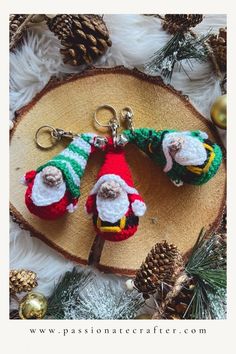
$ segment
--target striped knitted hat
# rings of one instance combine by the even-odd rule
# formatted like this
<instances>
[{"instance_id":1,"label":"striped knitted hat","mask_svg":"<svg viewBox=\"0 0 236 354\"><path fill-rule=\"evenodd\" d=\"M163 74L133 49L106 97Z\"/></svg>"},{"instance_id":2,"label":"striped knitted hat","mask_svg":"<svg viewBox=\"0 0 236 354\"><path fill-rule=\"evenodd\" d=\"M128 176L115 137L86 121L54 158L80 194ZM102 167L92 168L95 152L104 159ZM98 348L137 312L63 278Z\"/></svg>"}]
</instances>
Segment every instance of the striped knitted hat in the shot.
<instances>
[{"instance_id":1,"label":"striped knitted hat","mask_svg":"<svg viewBox=\"0 0 236 354\"><path fill-rule=\"evenodd\" d=\"M78 137L74 138L74 140L69 144L67 148L62 151L61 153L54 157L45 164L41 166L37 169L37 173L41 171L48 166L53 166L58 168L62 173L67 187L71 194L74 198L78 198L80 195L80 185L81 179L84 173L87 162L91 152L91 145L93 142L95 134L83 134Z\"/></svg>"}]
</instances>

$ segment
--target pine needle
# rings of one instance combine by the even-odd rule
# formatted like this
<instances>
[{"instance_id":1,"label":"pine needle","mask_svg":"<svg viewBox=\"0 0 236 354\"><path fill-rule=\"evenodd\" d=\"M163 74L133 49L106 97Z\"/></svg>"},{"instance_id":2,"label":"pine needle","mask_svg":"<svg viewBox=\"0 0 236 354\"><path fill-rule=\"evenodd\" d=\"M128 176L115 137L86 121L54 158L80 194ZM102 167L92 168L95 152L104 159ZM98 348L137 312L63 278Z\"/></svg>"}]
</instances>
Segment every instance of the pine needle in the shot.
<instances>
[{"instance_id":1,"label":"pine needle","mask_svg":"<svg viewBox=\"0 0 236 354\"><path fill-rule=\"evenodd\" d=\"M205 45L206 41L209 37L209 33L202 35L198 37L194 36L189 33L185 34L181 32L177 32L167 43L167 44L156 52L154 54L150 59L150 61L144 65L145 69L151 74L155 75L159 73L170 83L175 66L177 65L182 69L182 61L186 60L190 68L194 68L191 61L193 59L201 63L207 61L209 57L209 51Z\"/></svg>"},{"instance_id":2,"label":"pine needle","mask_svg":"<svg viewBox=\"0 0 236 354\"><path fill-rule=\"evenodd\" d=\"M194 282L196 285L194 291L192 300L185 314L185 318L200 319L209 319L222 318L225 316L226 298L226 243L217 235L212 235L207 239L203 230L201 230L198 238L191 255L185 268L186 273L193 278Z\"/></svg>"},{"instance_id":3,"label":"pine needle","mask_svg":"<svg viewBox=\"0 0 236 354\"><path fill-rule=\"evenodd\" d=\"M105 277L98 278L95 273L90 270L74 268L71 272L67 272L59 282L55 288L53 293L48 302L48 310L46 318L55 319L132 319L137 313L144 303L144 299L136 290L128 291L117 285L115 288L111 281Z\"/></svg>"}]
</instances>

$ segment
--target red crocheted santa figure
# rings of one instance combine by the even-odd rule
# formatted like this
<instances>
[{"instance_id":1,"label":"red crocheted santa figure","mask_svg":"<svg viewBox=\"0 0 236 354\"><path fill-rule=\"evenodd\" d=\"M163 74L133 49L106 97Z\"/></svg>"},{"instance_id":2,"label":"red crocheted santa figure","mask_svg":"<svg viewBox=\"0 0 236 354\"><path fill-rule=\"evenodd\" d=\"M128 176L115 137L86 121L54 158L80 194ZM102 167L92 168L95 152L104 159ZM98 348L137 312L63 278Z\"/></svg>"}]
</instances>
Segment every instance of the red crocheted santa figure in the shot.
<instances>
[{"instance_id":1,"label":"red crocheted santa figure","mask_svg":"<svg viewBox=\"0 0 236 354\"><path fill-rule=\"evenodd\" d=\"M29 171L25 174L22 181L27 187L25 195L25 203L30 212L43 219L52 220L56 219L62 216L67 212L71 213L76 209L80 192L80 183L86 167L89 156L96 150L93 145L95 136L95 134L83 134L80 136L75 137L71 143L63 151L36 170Z\"/></svg>"},{"instance_id":2,"label":"red crocheted santa figure","mask_svg":"<svg viewBox=\"0 0 236 354\"><path fill-rule=\"evenodd\" d=\"M131 173L124 155L124 151L122 147L114 147L111 137L109 138L105 148L105 160L103 165L98 174L96 183L91 191L86 203L86 207L87 213L93 215L93 221L97 235L102 237L107 240L114 241L121 241L126 239L133 235L136 231L139 223L139 216L143 216L146 210L146 206L142 198L134 187Z\"/></svg>"}]
</instances>

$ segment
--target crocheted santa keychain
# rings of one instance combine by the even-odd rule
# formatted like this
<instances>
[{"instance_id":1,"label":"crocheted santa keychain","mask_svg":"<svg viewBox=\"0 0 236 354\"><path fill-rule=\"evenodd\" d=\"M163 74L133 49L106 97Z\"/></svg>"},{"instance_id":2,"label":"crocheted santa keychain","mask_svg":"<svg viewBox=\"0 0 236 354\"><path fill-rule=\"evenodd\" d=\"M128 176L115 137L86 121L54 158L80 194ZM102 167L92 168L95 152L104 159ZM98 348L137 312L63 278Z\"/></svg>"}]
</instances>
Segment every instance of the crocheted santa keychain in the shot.
<instances>
[{"instance_id":1,"label":"crocheted santa keychain","mask_svg":"<svg viewBox=\"0 0 236 354\"><path fill-rule=\"evenodd\" d=\"M146 210L146 206L142 198L134 187L132 176L126 160L123 146L115 146L114 142L112 138L107 138L107 142L103 149L105 152L105 160L98 174L96 183L92 189L86 203L86 209L88 214L92 214L96 234L104 239L111 241L121 241L126 239L133 235L137 231L139 220L139 216L143 216Z\"/></svg>"},{"instance_id":2,"label":"crocheted santa keychain","mask_svg":"<svg viewBox=\"0 0 236 354\"><path fill-rule=\"evenodd\" d=\"M163 130L158 131L148 128L134 129L132 125L132 117L133 113L131 109L128 107L124 109L124 119L125 117L129 129L123 132L129 142L133 143L136 145L159 165L163 167L163 171L167 173L168 176L176 186L180 186L186 183L196 185L201 185L207 182L215 175L221 164L222 160L222 152L220 147L215 143L209 140L206 133L198 130L194 131L189 131Z\"/></svg>"},{"instance_id":3,"label":"crocheted santa keychain","mask_svg":"<svg viewBox=\"0 0 236 354\"><path fill-rule=\"evenodd\" d=\"M83 134L80 136L75 137L65 150L37 169L27 172L23 178L22 182L28 186L25 195L25 203L30 212L44 219L52 220L62 216L67 212L73 212L76 208L80 194L80 182L85 170L89 156L94 150L93 143L95 134Z\"/></svg>"},{"instance_id":4,"label":"crocheted santa keychain","mask_svg":"<svg viewBox=\"0 0 236 354\"><path fill-rule=\"evenodd\" d=\"M27 172L24 178L24 182L27 186L25 197L25 202L29 210L34 214L45 219L55 219L62 216L67 212L73 212L76 207L80 193L80 183L90 154L100 148L105 152L105 161L97 177L97 181L88 198L86 205L87 212L93 215L93 221L96 233L104 239L112 241L119 241L127 239L136 232L140 216L144 215L146 206L133 184L132 176L124 155L124 146L129 142L136 144L139 148L151 157L157 164L162 166L164 171L175 185L179 186L185 183L200 185L210 180L216 173L222 161L222 152L219 146L209 140L206 133L199 131L187 131L181 132L174 130L162 130L158 131L148 128L134 129L132 123L132 110L127 107L122 111L129 129L118 135L117 130L120 125L114 108L106 104L98 108L94 116L96 123L103 127L110 127L112 134L112 138L99 137L94 134L85 134L73 136L73 141L66 149L36 170ZM108 125L102 125L96 118L96 113L101 108L112 110L113 116ZM59 129L52 128L54 133L53 138L57 132L60 139L63 135L71 138L71 133L67 133Z\"/></svg>"}]
</instances>

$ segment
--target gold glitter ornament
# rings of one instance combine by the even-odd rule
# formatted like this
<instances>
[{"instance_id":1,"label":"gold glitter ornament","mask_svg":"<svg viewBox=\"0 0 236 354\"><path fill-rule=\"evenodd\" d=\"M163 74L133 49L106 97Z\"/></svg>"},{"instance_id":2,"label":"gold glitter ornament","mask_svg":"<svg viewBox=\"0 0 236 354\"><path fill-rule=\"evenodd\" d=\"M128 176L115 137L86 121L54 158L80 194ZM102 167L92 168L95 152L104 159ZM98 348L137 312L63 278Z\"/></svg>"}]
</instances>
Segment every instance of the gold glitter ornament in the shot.
<instances>
[{"instance_id":1,"label":"gold glitter ornament","mask_svg":"<svg viewBox=\"0 0 236 354\"><path fill-rule=\"evenodd\" d=\"M28 294L20 301L19 308L19 315L21 319L41 319L45 316L47 309L48 303L46 298L43 294L34 292L32 292Z\"/></svg>"},{"instance_id":2,"label":"gold glitter ornament","mask_svg":"<svg viewBox=\"0 0 236 354\"><path fill-rule=\"evenodd\" d=\"M225 94L226 95L219 96L213 104L211 108L211 112L210 112L213 123L218 127L225 130L227 127L227 95Z\"/></svg>"}]
</instances>

